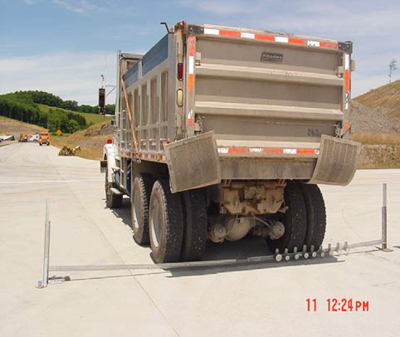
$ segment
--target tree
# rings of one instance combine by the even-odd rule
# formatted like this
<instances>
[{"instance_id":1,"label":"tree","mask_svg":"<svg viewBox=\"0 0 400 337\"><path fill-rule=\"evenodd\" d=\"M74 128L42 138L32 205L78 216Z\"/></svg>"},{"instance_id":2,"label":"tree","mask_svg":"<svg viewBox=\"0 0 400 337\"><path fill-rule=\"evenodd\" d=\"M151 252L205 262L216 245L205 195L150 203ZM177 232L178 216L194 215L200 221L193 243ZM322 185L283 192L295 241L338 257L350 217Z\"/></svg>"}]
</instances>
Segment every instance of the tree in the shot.
<instances>
[{"instance_id":1,"label":"tree","mask_svg":"<svg viewBox=\"0 0 400 337\"><path fill-rule=\"evenodd\" d=\"M389 64L389 83L393 82L392 81L392 72L396 70L397 70L397 59L393 59Z\"/></svg>"},{"instance_id":2,"label":"tree","mask_svg":"<svg viewBox=\"0 0 400 337\"><path fill-rule=\"evenodd\" d=\"M71 119L70 121L69 119L68 126L68 131L71 133L73 133L79 130L79 125L77 121L73 119Z\"/></svg>"}]
</instances>

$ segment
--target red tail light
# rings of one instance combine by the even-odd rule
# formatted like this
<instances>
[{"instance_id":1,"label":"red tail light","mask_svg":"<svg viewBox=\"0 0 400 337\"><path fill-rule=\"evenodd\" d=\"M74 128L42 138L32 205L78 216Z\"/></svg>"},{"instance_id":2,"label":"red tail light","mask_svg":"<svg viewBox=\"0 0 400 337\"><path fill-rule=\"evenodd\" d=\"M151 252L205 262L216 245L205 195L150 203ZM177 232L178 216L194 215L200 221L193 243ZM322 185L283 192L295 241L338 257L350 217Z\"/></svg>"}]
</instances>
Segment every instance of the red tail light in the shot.
<instances>
[{"instance_id":1,"label":"red tail light","mask_svg":"<svg viewBox=\"0 0 400 337\"><path fill-rule=\"evenodd\" d=\"M183 63L178 63L177 74L178 80L182 80L183 78Z\"/></svg>"},{"instance_id":2,"label":"red tail light","mask_svg":"<svg viewBox=\"0 0 400 337\"><path fill-rule=\"evenodd\" d=\"M108 139L107 142L107 144L112 144L112 139Z\"/></svg>"}]
</instances>

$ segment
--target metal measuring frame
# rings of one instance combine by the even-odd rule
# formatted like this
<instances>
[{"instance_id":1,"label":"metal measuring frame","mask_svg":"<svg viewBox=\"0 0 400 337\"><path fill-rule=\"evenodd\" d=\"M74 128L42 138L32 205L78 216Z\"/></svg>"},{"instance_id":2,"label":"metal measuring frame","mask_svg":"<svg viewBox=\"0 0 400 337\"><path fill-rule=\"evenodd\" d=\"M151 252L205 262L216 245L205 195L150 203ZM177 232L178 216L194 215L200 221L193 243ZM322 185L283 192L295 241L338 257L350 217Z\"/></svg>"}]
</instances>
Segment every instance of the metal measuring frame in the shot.
<instances>
[{"instance_id":1,"label":"metal measuring frame","mask_svg":"<svg viewBox=\"0 0 400 337\"><path fill-rule=\"evenodd\" d=\"M43 268L43 275L42 280L38 281L38 285L37 288L41 289L47 287L49 283L57 283L65 281L71 279L68 277L53 277L49 278L49 273L50 269L49 265L50 261L50 231L51 227L50 214L50 202L47 198L46 200L45 223L44 249Z\"/></svg>"},{"instance_id":2,"label":"metal measuring frame","mask_svg":"<svg viewBox=\"0 0 400 337\"><path fill-rule=\"evenodd\" d=\"M383 197L382 216L382 251L388 252L392 252L394 250L392 250L387 247L388 245L387 225L387 185L385 182L383 185Z\"/></svg>"},{"instance_id":3,"label":"metal measuring frame","mask_svg":"<svg viewBox=\"0 0 400 337\"><path fill-rule=\"evenodd\" d=\"M153 264L127 264L105 265L81 265L49 266L50 246L50 234L49 203L47 199L46 204L45 241L43 268L43 280L39 282L39 288L44 288L50 283L57 283L70 280L70 277L55 277L49 278L49 271L57 272L76 271L105 271L128 270L173 270L193 268L212 267L223 267L236 266L260 263L270 263L272 262L283 263L292 261L297 262L303 260L332 257L338 256L349 253L350 249L381 245L381 251L390 252L393 250L387 248L387 186L385 182L383 185L382 227L382 235L381 239L350 244L346 240L343 244L337 243L336 245L328 244L326 248L310 246L296 247L290 253L287 248L281 253L278 248L273 254L269 255L252 257L241 259L232 259L167 263Z\"/></svg>"}]
</instances>

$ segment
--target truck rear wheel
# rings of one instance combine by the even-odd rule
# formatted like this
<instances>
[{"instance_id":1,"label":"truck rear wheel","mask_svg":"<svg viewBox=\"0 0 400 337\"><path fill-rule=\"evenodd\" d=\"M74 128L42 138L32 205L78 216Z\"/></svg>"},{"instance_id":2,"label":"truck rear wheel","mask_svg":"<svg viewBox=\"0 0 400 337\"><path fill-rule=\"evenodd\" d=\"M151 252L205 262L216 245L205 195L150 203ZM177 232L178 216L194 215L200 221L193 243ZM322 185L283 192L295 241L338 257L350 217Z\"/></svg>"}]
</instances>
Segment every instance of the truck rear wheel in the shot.
<instances>
[{"instance_id":1,"label":"truck rear wheel","mask_svg":"<svg viewBox=\"0 0 400 337\"><path fill-rule=\"evenodd\" d=\"M197 190L192 190L181 193L183 207L184 229L182 246L181 257L181 261L190 261L201 260L206 248L207 236L207 214L206 199L204 193L204 189L195 189Z\"/></svg>"},{"instance_id":2,"label":"truck rear wheel","mask_svg":"<svg viewBox=\"0 0 400 337\"><path fill-rule=\"evenodd\" d=\"M306 225L307 221L306 212L306 208L302 193L300 189L296 183L292 181L288 181L284 191L284 202L286 207L289 207L284 214L277 214L278 218L285 226L285 232L283 236L276 240L267 239L267 243L270 249L274 251L277 249L282 253L286 247L291 252L296 247L300 250L304 242L306 234Z\"/></svg>"},{"instance_id":3,"label":"truck rear wheel","mask_svg":"<svg viewBox=\"0 0 400 337\"><path fill-rule=\"evenodd\" d=\"M172 194L167 180L158 180L154 183L150 199L149 223L150 243L152 251L152 258L156 263L175 262L179 261L181 251L183 234L183 215L181 198L179 193Z\"/></svg>"},{"instance_id":4,"label":"truck rear wheel","mask_svg":"<svg viewBox=\"0 0 400 337\"><path fill-rule=\"evenodd\" d=\"M307 226L306 235L304 243L309 249L312 244L317 250L321 246L323 241L326 229L326 212L324 200L321 192L318 186L310 184L305 184L299 181L299 186L302 192L305 203L307 216Z\"/></svg>"},{"instance_id":5,"label":"truck rear wheel","mask_svg":"<svg viewBox=\"0 0 400 337\"><path fill-rule=\"evenodd\" d=\"M149 207L151 190L153 185L154 180L152 176L148 174L143 173L136 176L132 185L131 198L131 206L132 228L134 234L133 237L136 243L140 245L145 245L149 244Z\"/></svg>"},{"instance_id":6,"label":"truck rear wheel","mask_svg":"<svg viewBox=\"0 0 400 337\"><path fill-rule=\"evenodd\" d=\"M119 208L122 206L123 196L122 194L118 194L118 195L112 192L111 187L108 181L108 169L106 170L105 183L106 202L106 206L109 208Z\"/></svg>"}]
</instances>

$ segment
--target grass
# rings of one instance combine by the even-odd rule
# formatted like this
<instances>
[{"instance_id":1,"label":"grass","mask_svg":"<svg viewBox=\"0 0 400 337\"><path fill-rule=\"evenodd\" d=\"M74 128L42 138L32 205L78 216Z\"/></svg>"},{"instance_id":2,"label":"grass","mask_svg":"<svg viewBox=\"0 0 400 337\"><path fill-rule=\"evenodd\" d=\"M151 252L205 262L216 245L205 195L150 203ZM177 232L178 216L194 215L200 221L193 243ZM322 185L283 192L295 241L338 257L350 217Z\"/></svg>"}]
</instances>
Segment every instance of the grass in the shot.
<instances>
[{"instance_id":1,"label":"grass","mask_svg":"<svg viewBox=\"0 0 400 337\"><path fill-rule=\"evenodd\" d=\"M46 105L38 104L38 105L41 110L42 111L46 112L50 110L51 109L56 109L61 110L67 112L69 112L80 115L86 118L87 123L90 124L96 124L104 122L109 122L112 118L113 117L98 115L100 114L89 113L85 113L67 110L59 108L51 107Z\"/></svg>"},{"instance_id":2,"label":"grass","mask_svg":"<svg viewBox=\"0 0 400 337\"><path fill-rule=\"evenodd\" d=\"M400 145L400 136L398 135L385 134L369 133L356 133L352 135L351 139L366 145Z\"/></svg>"}]
</instances>

